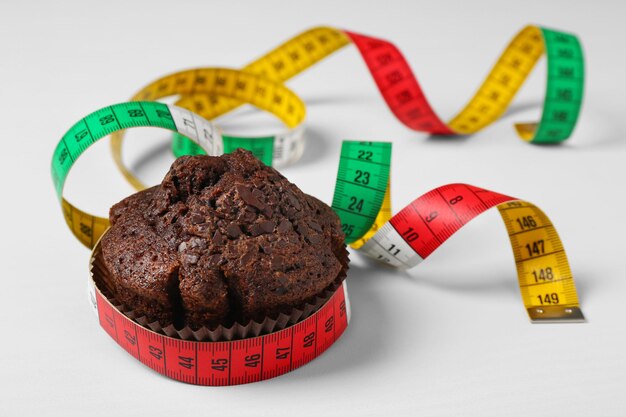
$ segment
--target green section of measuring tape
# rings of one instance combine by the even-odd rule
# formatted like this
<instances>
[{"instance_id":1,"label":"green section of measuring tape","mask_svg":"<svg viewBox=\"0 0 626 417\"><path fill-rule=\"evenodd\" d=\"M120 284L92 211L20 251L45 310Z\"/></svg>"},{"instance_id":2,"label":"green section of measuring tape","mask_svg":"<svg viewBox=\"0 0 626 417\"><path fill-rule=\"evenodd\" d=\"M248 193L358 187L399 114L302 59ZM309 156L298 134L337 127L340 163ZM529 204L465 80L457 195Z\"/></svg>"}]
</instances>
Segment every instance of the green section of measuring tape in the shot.
<instances>
[{"instance_id":1,"label":"green section of measuring tape","mask_svg":"<svg viewBox=\"0 0 626 417\"><path fill-rule=\"evenodd\" d=\"M224 153L230 153L237 149L242 148L250 151L259 159L268 166L272 166L274 145L274 136L265 137L245 138L241 137L223 136L224 149ZM198 145L194 142L188 139L183 135L176 133L173 136L172 150L175 156L178 157L186 155L206 155L206 152Z\"/></svg>"},{"instance_id":2,"label":"green section of measuring tape","mask_svg":"<svg viewBox=\"0 0 626 417\"><path fill-rule=\"evenodd\" d=\"M54 152L51 167L53 180L58 198L62 199L62 189L68 173L75 160L90 146L98 140L118 130L135 127L148 126L165 128L176 132L177 128L167 105L156 102L128 102L107 107L90 114L71 127L58 144Z\"/></svg>"},{"instance_id":3,"label":"green section of measuring tape","mask_svg":"<svg viewBox=\"0 0 626 417\"><path fill-rule=\"evenodd\" d=\"M553 30L541 28L546 47L548 71L546 93L541 121L532 143L547 143L560 142L568 138L573 131L580 112L584 91L584 58L581 44L576 36Z\"/></svg>"},{"instance_id":4,"label":"green section of measuring tape","mask_svg":"<svg viewBox=\"0 0 626 417\"><path fill-rule=\"evenodd\" d=\"M172 136L172 152L176 158L186 155L206 155L206 152L198 145L194 141L188 140L185 136L175 132Z\"/></svg>"},{"instance_id":5,"label":"green section of measuring tape","mask_svg":"<svg viewBox=\"0 0 626 417\"><path fill-rule=\"evenodd\" d=\"M274 137L244 138L223 136L224 146L224 153L229 153L239 148L247 149L251 152L266 165L271 166L273 161Z\"/></svg>"},{"instance_id":6,"label":"green section of measuring tape","mask_svg":"<svg viewBox=\"0 0 626 417\"><path fill-rule=\"evenodd\" d=\"M342 145L336 185L332 207L339 216L346 239L346 243L350 244L363 236L373 225L382 206L389 179L391 152L391 143L344 141Z\"/></svg>"}]
</instances>

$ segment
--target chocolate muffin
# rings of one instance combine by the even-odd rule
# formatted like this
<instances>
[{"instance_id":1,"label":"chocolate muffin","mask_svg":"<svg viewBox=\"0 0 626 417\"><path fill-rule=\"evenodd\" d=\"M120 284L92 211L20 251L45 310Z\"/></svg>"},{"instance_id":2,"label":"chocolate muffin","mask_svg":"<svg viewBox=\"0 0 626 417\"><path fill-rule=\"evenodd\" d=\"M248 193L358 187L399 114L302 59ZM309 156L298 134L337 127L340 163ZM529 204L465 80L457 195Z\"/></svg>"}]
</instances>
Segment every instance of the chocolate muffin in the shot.
<instances>
[{"instance_id":1,"label":"chocolate muffin","mask_svg":"<svg viewBox=\"0 0 626 417\"><path fill-rule=\"evenodd\" d=\"M346 275L348 258L338 217L327 205L303 192L274 169L263 164L248 151L239 150L219 157L201 156L185 156L176 160L160 185L135 194L114 205L110 211L111 227L101 240L103 260L108 273L108 286L113 296L138 315L165 325L188 326L195 329L205 326L210 328L272 317L303 305L337 286Z\"/></svg>"}]
</instances>

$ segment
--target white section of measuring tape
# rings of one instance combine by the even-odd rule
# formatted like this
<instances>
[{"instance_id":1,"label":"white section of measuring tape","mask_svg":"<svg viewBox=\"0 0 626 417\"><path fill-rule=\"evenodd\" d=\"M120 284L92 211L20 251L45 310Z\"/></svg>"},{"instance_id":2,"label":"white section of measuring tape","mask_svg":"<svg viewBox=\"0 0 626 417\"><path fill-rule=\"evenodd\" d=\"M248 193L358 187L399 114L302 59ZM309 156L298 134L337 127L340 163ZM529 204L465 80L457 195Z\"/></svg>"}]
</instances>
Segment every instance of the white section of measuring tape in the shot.
<instances>
[{"instance_id":1,"label":"white section of measuring tape","mask_svg":"<svg viewBox=\"0 0 626 417\"><path fill-rule=\"evenodd\" d=\"M346 308L347 323L349 324L351 317L351 307L348 293L347 284L347 280L344 280L342 284L344 293L345 304Z\"/></svg>"},{"instance_id":2,"label":"white section of measuring tape","mask_svg":"<svg viewBox=\"0 0 626 417\"><path fill-rule=\"evenodd\" d=\"M87 285L87 294L89 303L92 308L93 312L95 313L96 317L99 317L97 306L96 295L95 285L91 276L88 280Z\"/></svg>"},{"instance_id":3,"label":"white section of measuring tape","mask_svg":"<svg viewBox=\"0 0 626 417\"><path fill-rule=\"evenodd\" d=\"M284 167L296 162L303 154L305 146L305 127L302 123L301 125L284 133L278 134L274 137L273 156L273 165L276 167Z\"/></svg>"},{"instance_id":4,"label":"white section of measuring tape","mask_svg":"<svg viewBox=\"0 0 626 417\"><path fill-rule=\"evenodd\" d=\"M406 268L411 268L424 261L405 241L394 228L392 224L388 222L369 240L365 243L361 249L365 253L372 258L386 263L395 267Z\"/></svg>"},{"instance_id":5,"label":"white section of measuring tape","mask_svg":"<svg viewBox=\"0 0 626 417\"><path fill-rule=\"evenodd\" d=\"M203 118L188 110L172 105L168 105L171 114L178 132L190 138L197 138L198 143L209 155L216 156L224 153L224 146L222 137L213 125Z\"/></svg>"}]
</instances>

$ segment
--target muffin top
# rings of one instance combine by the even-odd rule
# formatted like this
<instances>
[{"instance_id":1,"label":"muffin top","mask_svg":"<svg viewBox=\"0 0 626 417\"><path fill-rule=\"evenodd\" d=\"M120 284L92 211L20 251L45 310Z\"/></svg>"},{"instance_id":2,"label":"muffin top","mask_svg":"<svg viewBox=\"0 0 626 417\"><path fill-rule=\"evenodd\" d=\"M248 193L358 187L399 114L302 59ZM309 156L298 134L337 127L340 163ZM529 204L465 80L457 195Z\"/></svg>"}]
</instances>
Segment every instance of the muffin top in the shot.
<instances>
[{"instance_id":1,"label":"muffin top","mask_svg":"<svg viewBox=\"0 0 626 417\"><path fill-rule=\"evenodd\" d=\"M239 150L219 157L201 156L185 156L176 160L160 185L132 195L110 209L111 228L102 239L102 251L105 263L114 282L113 290L123 303L151 319L189 325L193 328L262 319L286 312L312 299L338 283L345 277L348 260L339 220L330 207L315 198L304 193L274 169L266 166L247 151Z\"/></svg>"}]
</instances>

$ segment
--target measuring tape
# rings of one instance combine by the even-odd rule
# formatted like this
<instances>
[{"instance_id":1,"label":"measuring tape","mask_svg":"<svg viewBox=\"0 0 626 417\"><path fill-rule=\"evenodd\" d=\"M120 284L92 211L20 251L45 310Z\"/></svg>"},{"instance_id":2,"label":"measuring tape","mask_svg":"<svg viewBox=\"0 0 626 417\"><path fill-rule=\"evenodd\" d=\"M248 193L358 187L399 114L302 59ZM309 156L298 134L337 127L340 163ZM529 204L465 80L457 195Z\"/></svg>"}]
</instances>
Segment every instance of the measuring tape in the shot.
<instances>
[{"instance_id":1,"label":"measuring tape","mask_svg":"<svg viewBox=\"0 0 626 417\"><path fill-rule=\"evenodd\" d=\"M585 321L580 308L574 282L563 246L555 229L547 216L535 205L518 199L466 184L450 184L435 189L418 198L392 217L389 187L389 174L391 151L391 144L379 142L354 142L344 141L342 148L335 191L332 206L340 218L346 241L354 248L377 260L392 266L402 268L411 268L422 262L453 234L475 217L493 207L497 207L507 229L514 254L522 298L532 322L564 321Z\"/></svg>"},{"instance_id":2,"label":"measuring tape","mask_svg":"<svg viewBox=\"0 0 626 417\"><path fill-rule=\"evenodd\" d=\"M63 188L69 172L74 163L87 148L102 138L124 129L143 126L164 128L183 135L195 141L212 155L221 155L224 150L223 139L212 124L188 110L156 102L129 102L106 107L88 115L75 124L63 137L55 149L52 160L51 171L56 193L61 205L66 222L74 234L85 246L92 248L109 226L108 218L98 217L82 211L71 204L63 197Z\"/></svg>"},{"instance_id":3,"label":"measuring tape","mask_svg":"<svg viewBox=\"0 0 626 417\"><path fill-rule=\"evenodd\" d=\"M583 321L574 283L563 247L554 227L542 211L531 203L466 184L452 184L438 188L418 198L393 217L391 213L389 176L391 155L391 143L344 141L342 149L332 207L340 217L347 243L368 256L395 267L406 268L416 266L466 223L487 209L496 206L505 222L514 252L522 297L532 322L561 321ZM102 326L123 348L152 369L177 380L202 385L226 385L252 382L282 374L306 363L325 351L344 332L349 320L349 304L345 284L341 285L321 308L303 321L279 331L256 337L232 341L202 341L182 340L147 329L126 316L107 299L96 285L98 269L94 268L89 283L89 294ZM133 127L148 126L165 128L188 137L213 156L224 152L224 139L212 124L189 110L156 102L129 102L103 108L85 117L69 129L55 148L51 168L53 181L68 226L81 242L94 250L91 261L94 266L100 249L97 243L108 227L108 219L94 216L77 209L63 197L63 187L73 164L88 147L109 134Z\"/></svg>"},{"instance_id":4,"label":"measuring tape","mask_svg":"<svg viewBox=\"0 0 626 417\"><path fill-rule=\"evenodd\" d=\"M547 82L542 114L540 122L515 124L515 128L521 138L532 143L557 143L569 138L576 124L583 99L584 81L584 62L581 44L575 35L536 26L526 26L513 38L475 94L462 110L447 123L443 122L432 109L406 60L398 48L388 41L347 31L326 27L318 27L301 33L238 71L219 69L196 69L179 72L157 80L134 95L130 100L155 100L169 96L180 96L177 105L191 110L209 120L229 112L244 103L250 103L277 116L290 130L280 135L257 138L228 138L233 147L244 147L251 150L266 163L272 162L276 165L288 164L298 159L303 151L303 126L305 107L301 100L282 83L352 42L359 51L390 110L404 125L413 130L438 135L466 135L478 132L502 116L541 56L545 54L547 58ZM146 188L125 166L121 156L123 136L121 132L114 135L111 143L114 159L119 169L131 184L138 190ZM175 156L203 154L202 148L180 135L174 135L173 149Z\"/></svg>"}]
</instances>

